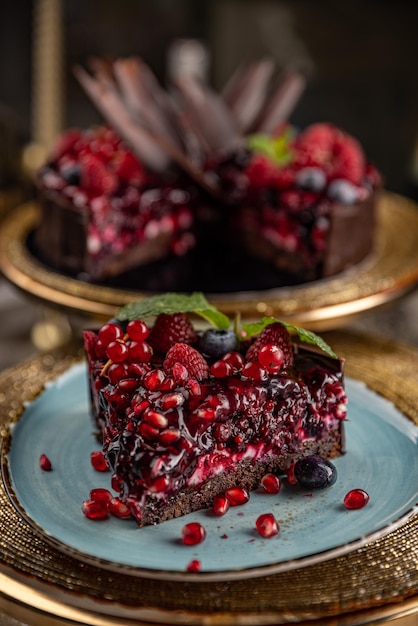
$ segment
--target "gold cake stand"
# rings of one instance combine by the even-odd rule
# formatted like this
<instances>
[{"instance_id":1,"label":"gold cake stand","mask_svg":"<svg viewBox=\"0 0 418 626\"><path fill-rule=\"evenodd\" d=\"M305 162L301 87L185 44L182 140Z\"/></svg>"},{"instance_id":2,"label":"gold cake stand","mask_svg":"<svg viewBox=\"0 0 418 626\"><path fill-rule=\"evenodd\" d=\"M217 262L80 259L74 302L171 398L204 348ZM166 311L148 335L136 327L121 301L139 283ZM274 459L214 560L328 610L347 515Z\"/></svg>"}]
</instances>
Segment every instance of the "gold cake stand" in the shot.
<instances>
[{"instance_id":1,"label":"gold cake stand","mask_svg":"<svg viewBox=\"0 0 418 626\"><path fill-rule=\"evenodd\" d=\"M317 330L337 328L357 316L378 306L389 303L411 291L418 282L418 206L412 201L402 196L384 191L378 207L376 241L373 252L359 265L334 277L297 286L285 287L263 291L240 292L224 294L206 294L212 302L226 314L233 315L239 311L244 318L258 317L262 314L273 315L285 320ZM0 223L0 269L6 278L25 292L51 305L73 312L100 318L110 318L118 307L150 295L140 291L119 289L84 282L51 270L41 263L29 250L28 237L40 221L40 209L36 203L27 203L19 206Z\"/></svg>"},{"instance_id":2,"label":"gold cake stand","mask_svg":"<svg viewBox=\"0 0 418 626\"><path fill-rule=\"evenodd\" d=\"M151 577L133 576L125 572L112 571L71 556L49 542L23 518L7 497L5 483L0 480L0 610L10 617L32 625L53 626L67 624L137 626L155 624L199 626L260 626L295 623L301 626L356 626L396 621L415 626L418 613L418 513L414 513L387 533L349 552L290 571L232 580L189 580L186 575L174 580L161 580ZM418 350L388 339L367 337L359 333L332 331L323 336L346 361L347 375L361 381L392 402L409 419L418 426L418 390L415 378ZM47 382L60 374L83 356L77 345L31 359L0 374L0 435L7 438L9 425L19 419L26 403L40 393Z\"/></svg>"}]
</instances>

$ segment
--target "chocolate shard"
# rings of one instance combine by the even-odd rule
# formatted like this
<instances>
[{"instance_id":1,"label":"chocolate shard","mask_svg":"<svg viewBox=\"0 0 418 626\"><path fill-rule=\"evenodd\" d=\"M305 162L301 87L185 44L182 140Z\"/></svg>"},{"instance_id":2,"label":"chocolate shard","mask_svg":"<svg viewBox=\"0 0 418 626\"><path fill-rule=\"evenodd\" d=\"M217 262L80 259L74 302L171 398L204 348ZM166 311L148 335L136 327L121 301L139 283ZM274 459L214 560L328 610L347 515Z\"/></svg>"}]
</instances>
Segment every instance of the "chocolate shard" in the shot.
<instances>
[{"instance_id":1,"label":"chocolate shard","mask_svg":"<svg viewBox=\"0 0 418 626\"><path fill-rule=\"evenodd\" d=\"M227 106L237 121L242 132L246 134L252 126L260 113L265 103L270 83L274 70L274 61L268 57L251 63L240 66L225 86L221 94Z\"/></svg>"},{"instance_id":2,"label":"chocolate shard","mask_svg":"<svg viewBox=\"0 0 418 626\"><path fill-rule=\"evenodd\" d=\"M265 133L274 136L280 128L282 124L288 121L290 116L297 104L306 86L306 79L300 72L293 70L285 70L276 89L268 99L264 108L250 130L253 133Z\"/></svg>"},{"instance_id":3,"label":"chocolate shard","mask_svg":"<svg viewBox=\"0 0 418 626\"><path fill-rule=\"evenodd\" d=\"M94 76L90 75L82 66L76 66L73 73L96 107L108 122L113 127L132 149L146 166L154 172L164 172L169 166L170 160L167 154L155 141L148 130L136 122L128 110L115 86L104 76L99 72Z\"/></svg>"},{"instance_id":4,"label":"chocolate shard","mask_svg":"<svg viewBox=\"0 0 418 626\"><path fill-rule=\"evenodd\" d=\"M225 151L232 150L242 143L242 135L234 118L220 95L215 92L207 85L193 76L183 76L176 80L174 86L177 90L188 120L193 130L201 141L203 149L210 154Z\"/></svg>"},{"instance_id":5,"label":"chocolate shard","mask_svg":"<svg viewBox=\"0 0 418 626\"><path fill-rule=\"evenodd\" d=\"M145 63L136 56L124 59L118 59L113 63L114 72L123 99L132 115L145 125L153 130L157 134L167 136L179 150L184 148L178 128L175 107L168 93L161 88L155 76Z\"/></svg>"}]
</instances>

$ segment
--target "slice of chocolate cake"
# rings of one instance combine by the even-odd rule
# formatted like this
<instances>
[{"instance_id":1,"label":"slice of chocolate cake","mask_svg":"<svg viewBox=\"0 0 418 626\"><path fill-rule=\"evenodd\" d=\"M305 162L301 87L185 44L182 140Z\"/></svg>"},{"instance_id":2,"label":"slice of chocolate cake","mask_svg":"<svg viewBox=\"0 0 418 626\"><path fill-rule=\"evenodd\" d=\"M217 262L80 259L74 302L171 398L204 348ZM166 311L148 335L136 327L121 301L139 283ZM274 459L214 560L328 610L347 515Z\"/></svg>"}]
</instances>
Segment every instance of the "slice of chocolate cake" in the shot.
<instances>
[{"instance_id":1,"label":"slice of chocolate cake","mask_svg":"<svg viewBox=\"0 0 418 626\"><path fill-rule=\"evenodd\" d=\"M344 390L343 363L320 338L313 334L270 318L232 330L229 320L208 303L202 294L195 293L190 296L167 294L129 305L118 312L116 319L106 324L98 331L85 331L84 336L88 362L94 426L103 445L103 452L112 476L112 486L118 490L120 499L129 507L139 525L155 524L212 505L214 496L236 485L250 489L256 488L265 474L272 472L285 472L296 460L313 453L327 459L336 457L344 451L343 423L346 416L346 395ZM210 321L213 326L204 330L195 330L192 320L197 314Z\"/></svg>"}]
</instances>

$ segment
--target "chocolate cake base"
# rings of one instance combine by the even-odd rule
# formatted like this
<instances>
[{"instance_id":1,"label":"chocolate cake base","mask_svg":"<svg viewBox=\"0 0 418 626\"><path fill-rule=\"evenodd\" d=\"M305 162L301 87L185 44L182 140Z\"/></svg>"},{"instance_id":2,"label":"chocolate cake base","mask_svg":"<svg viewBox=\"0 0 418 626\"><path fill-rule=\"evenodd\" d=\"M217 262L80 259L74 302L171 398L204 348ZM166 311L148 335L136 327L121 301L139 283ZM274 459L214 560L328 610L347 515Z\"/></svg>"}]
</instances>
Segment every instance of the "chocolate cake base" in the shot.
<instances>
[{"instance_id":1,"label":"chocolate cake base","mask_svg":"<svg viewBox=\"0 0 418 626\"><path fill-rule=\"evenodd\" d=\"M208 508L213 505L214 496L238 485L253 490L259 486L264 475L270 472L285 473L292 463L303 457L310 455L318 455L328 459L336 458L345 452L344 431L344 424L341 422L339 431L329 432L326 439L319 441L304 441L300 454L286 455L271 457L255 461L247 459L239 463L234 471L220 473L213 477L197 488L188 488L175 495L162 499L148 497L145 503L138 507L136 519L140 527L147 525L156 524L191 513L195 511ZM135 502L131 505L135 508Z\"/></svg>"}]
</instances>

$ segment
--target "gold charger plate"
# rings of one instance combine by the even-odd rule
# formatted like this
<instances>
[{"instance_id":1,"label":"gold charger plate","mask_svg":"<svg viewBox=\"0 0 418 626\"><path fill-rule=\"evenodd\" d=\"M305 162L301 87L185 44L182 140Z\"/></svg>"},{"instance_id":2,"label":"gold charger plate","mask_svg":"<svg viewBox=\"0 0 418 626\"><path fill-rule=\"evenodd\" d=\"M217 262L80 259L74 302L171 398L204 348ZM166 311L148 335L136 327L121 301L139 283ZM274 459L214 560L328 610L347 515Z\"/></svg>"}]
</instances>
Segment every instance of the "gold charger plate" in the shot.
<instances>
[{"instance_id":1,"label":"gold charger plate","mask_svg":"<svg viewBox=\"0 0 418 626\"><path fill-rule=\"evenodd\" d=\"M0 485L0 609L20 620L45 626L65 623L109 626L117 621L118 625L185 624L192 626L246 626L296 623L300 625L316 623L322 626L360 626L418 614L418 514L411 515L403 525L358 549L326 561L276 574L242 580L207 581L191 580L162 581L151 577L137 577L110 571L64 553L35 532L11 504L2 481ZM409 419L418 426L418 390L415 379L418 350L386 339L372 338L359 334L334 332L324 334L324 338L347 360L347 375L364 383L394 404ZM7 438L10 424L18 419L27 403L39 394L47 382L62 373L82 355L81 349L73 346L70 350L63 350L31 359L0 374L0 435Z\"/></svg>"},{"instance_id":2,"label":"gold charger plate","mask_svg":"<svg viewBox=\"0 0 418 626\"><path fill-rule=\"evenodd\" d=\"M282 287L266 291L239 292L224 294L207 294L210 300L226 314L234 315L238 310L244 318L257 317L261 314L274 315L291 322L315 329L324 330L338 327L358 315L400 297L411 290L418 282L418 206L411 200L386 191L381 198L378 208L376 240L374 250L368 258L354 268L335 277L292 287ZM30 252L27 245L28 236L38 223L40 216L39 207L34 203L27 203L18 207L8 215L0 226L0 269L9 280L24 291L51 304L76 312L104 318L110 318L117 308L131 301L149 295L139 291L125 290L83 282L50 270L40 263Z\"/></svg>"}]
</instances>

